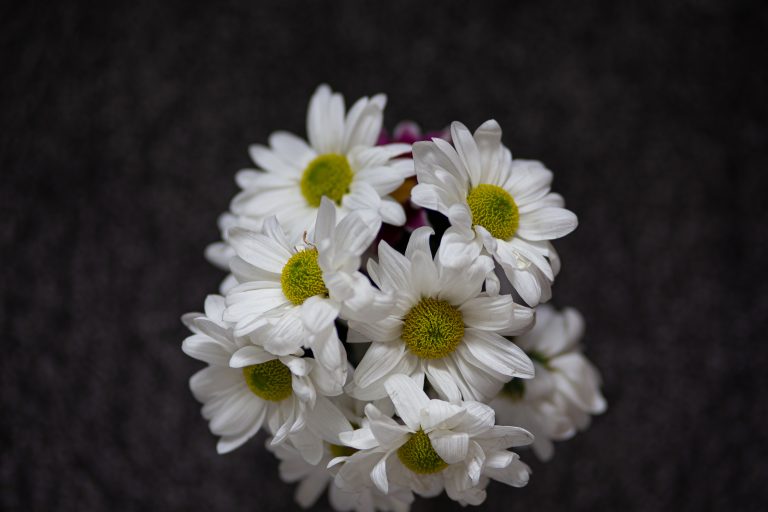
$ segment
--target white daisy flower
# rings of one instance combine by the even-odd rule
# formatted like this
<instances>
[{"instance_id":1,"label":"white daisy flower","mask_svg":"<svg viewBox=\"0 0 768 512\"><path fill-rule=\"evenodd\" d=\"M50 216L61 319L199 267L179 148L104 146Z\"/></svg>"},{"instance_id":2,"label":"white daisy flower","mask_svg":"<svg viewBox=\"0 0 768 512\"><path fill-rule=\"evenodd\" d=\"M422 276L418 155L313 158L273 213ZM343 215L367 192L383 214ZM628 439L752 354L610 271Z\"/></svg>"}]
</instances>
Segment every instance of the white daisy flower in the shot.
<instances>
[{"instance_id":1,"label":"white daisy flower","mask_svg":"<svg viewBox=\"0 0 768 512\"><path fill-rule=\"evenodd\" d=\"M236 336L223 320L225 302L223 297L211 295L205 301L205 313L191 313L184 315L183 321L194 334L183 341L182 349L186 354L210 365L190 378L190 387L195 398L204 404L202 414L209 422L211 432L220 437L217 447L218 453L227 453L242 445L265 424L274 437L275 444L289 439L310 462L317 462L322 456L323 442L338 443L338 433L353 428L339 410L325 397L341 394L341 388L331 374L312 359L301 357L301 352L279 356L272 355L259 346L251 344L249 339ZM256 331L252 339L258 339L262 333Z\"/></svg>"},{"instance_id":2,"label":"white daisy flower","mask_svg":"<svg viewBox=\"0 0 768 512\"><path fill-rule=\"evenodd\" d=\"M553 440L564 440L573 436L577 430L583 430L590 424L591 414L602 414L606 409L606 402L599 389L601 380L598 371L581 353L580 342L584 329L583 317L575 310L568 308L559 313L549 306L539 306L536 311L537 320L534 328L529 332L515 339L516 343L525 350L534 362L536 370L535 377L527 381L513 379L490 404L495 410L500 420L522 426L536 435L533 447L535 453L541 460L550 460L554 453Z\"/></svg>"},{"instance_id":3,"label":"white daisy flower","mask_svg":"<svg viewBox=\"0 0 768 512\"><path fill-rule=\"evenodd\" d=\"M357 452L354 448L326 443L323 457L317 465L308 464L297 449L288 443L273 446L268 443L267 447L280 460L279 471L281 479L288 483L298 483L294 499L302 508L307 509L314 505L327 488L329 500L333 508L338 511L352 511L367 512L377 510L403 512L408 511L414 498L412 492L406 488L391 488L389 493L385 494L374 487L361 487L353 490L340 488L333 482L339 466L327 467L331 460L337 457L349 456Z\"/></svg>"},{"instance_id":4,"label":"white daisy flower","mask_svg":"<svg viewBox=\"0 0 768 512\"><path fill-rule=\"evenodd\" d=\"M444 243L456 245L449 253L454 259L446 264L461 267L483 248L499 263L510 282L526 303L532 306L551 298L551 287L560 265L557 254L549 241L565 236L577 227L577 217L565 208L562 196L549 192L553 174L538 161L512 160L511 153L501 143L501 129L495 120L489 120L480 126L473 136L463 124L455 121L450 128L454 146L441 139L414 143L413 150L418 183L412 192L412 199L417 205L440 212L449 218L451 227L446 234Z\"/></svg>"},{"instance_id":5,"label":"white daisy flower","mask_svg":"<svg viewBox=\"0 0 768 512\"><path fill-rule=\"evenodd\" d=\"M302 346L312 349L315 358L327 369L337 374L340 383L345 382L346 354L337 334L334 321L340 313L345 318L371 320L383 317L391 307L391 298L374 289L367 278L359 272L360 256L375 238L380 225L378 217L370 211L356 211L336 223L336 210L330 200L323 198L313 233L298 247L290 243L274 216L266 220L262 234L237 228L230 230L230 242L238 255L230 260L231 269L239 284L227 292L227 306L223 319L233 324L236 336L245 335L264 326L270 326L269 334L263 342L265 349L276 355L291 354Z\"/></svg>"},{"instance_id":6,"label":"white daisy flower","mask_svg":"<svg viewBox=\"0 0 768 512\"><path fill-rule=\"evenodd\" d=\"M387 380L386 389L404 426L383 414L372 404L366 405L366 419L362 429L339 434L343 443L360 451L348 456L342 456L331 461L331 465L343 463L336 478L339 487L354 489L370 481L382 492L387 494L391 482L402 487L406 487L423 496L434 496L445 490L450 498L463 504L477 505L485 501L485 489L490 478L519 488L528 482L530 470L517 455L506 448L530 444L533 436L524 429L510 426L495 426L494 410L481 403L472 401L451 403L429 398L418 383L404 375L394 375Z\"/></svg>"},{"instance_id":7,"label":"white daisy flower","mask_svg":"<svg viewBox=\"0 0 768 512\"><path fill-rule=\"evenodd\" d=\"M513 377L530 378L534 375L532 362L516 345L505 339L502 335L520 334L530 327L533 320L533 310L514 303L510 295L489 296L481 291L486 275L493 267L493 261L487 256L477 256L473 262L460 269L443 266L446 249L441 246L436 257L432 257L429 246L429 238L433 232L428 226L413 231L404 256L382 241L379 246L379 262L368 261L369 276L383 291L395 294L396 304L388 317L372 322L349 321L349 342L373 341L357 368L352 383L346 390L358 399L371 400L387 396L383 385L389 375L400 373L407 374L422 383L425 377L442 398L452 401L459 399L485 401L494 396L504 383Z\"/></svg>"},{"instance_id":8,"label":"white daisy flower","mask_svg":"<svg viewBox=\"0 0 768 512\"><path fill-rule=\"evenodd\" d=\"M370 98L365 97L358 100L345 115L344 99L340 94L332 92L328 85L320 85L311 98L307 118L307 132L309 143L288 132L274 132L269 139L269 147L254 144L249 148L251 157L263 172L252 170L239 171L236 178L238 184L243 190L232 201L231 210L234 215L255 222L262 222L274 214L290 235L297 236L310 227L323 196L330 198L337 208L341 219L350 211L372 209L386 224L403 225L406 216L401 205L390 197L391 193L400 187L404 179L415 174L411 158L395 158L410 152L410 144L375 145L381 131L386 97L380 94Z\"/></svg>"}]
</instances>

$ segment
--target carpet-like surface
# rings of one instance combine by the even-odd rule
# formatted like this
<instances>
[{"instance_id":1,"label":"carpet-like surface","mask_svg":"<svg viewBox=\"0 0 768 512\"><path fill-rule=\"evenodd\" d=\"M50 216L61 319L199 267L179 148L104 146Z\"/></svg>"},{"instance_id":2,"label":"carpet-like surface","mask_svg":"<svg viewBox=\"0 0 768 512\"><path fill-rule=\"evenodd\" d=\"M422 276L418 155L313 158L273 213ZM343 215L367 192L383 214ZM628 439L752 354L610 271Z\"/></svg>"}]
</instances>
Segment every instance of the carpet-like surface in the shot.
<instances>
[{"instance_id":1,"label":"carpet-like surface","mask_svg":"<svg viewBox=\"0 0 768 512\"><path fill-rule=\"evenodd\" d=\"M292 487L281 482L261 436L233 454L219 457L186 381L201 365L181 354L181 313L200 309L205 294L215 291L222 274L203 260L203 247L217 238L216 219L236 190L232 174L249 164L246 147L280 128L303 134L306 102L318 83L326 81L352 99L381 91L389 93L386 123L409 117L435 129L457 118L473 128L491 116L499 121L515 156L542 159L555 173L554 187L580 217L580 229L557 244L565 265L555 287L555 305L580 308L588 321L587 352L603 373L610 410L586 432L558 446L554 460L544 466L524 451L535 472L527 489L490 488L486 510L765 510L767 494L766 438L768 366L767 126L766 11L758 2L533 2L488 4L481 2L283 2L267 3L111 2L29 3L0 7L0 56L0 213L3 351L0 360L0 508L4 510L292 510ZM460 508L444 498L418 501L414 510L451 510Z\"/></svg>"}]
</instances>

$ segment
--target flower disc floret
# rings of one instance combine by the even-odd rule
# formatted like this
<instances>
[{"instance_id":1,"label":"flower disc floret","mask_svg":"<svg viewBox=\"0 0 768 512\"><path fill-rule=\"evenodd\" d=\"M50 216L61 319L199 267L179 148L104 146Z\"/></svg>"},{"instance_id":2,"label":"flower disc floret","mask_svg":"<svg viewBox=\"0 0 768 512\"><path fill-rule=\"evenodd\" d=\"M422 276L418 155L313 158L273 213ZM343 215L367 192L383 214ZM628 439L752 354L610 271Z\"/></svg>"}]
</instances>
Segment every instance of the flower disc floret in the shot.
<instances>
[{"instance_id":1,"label":"flower disc floret","mask_svg":"<svg viewBox=\"0 0 768 512\"><path fill-rule=\"evenodd\" d=\"M298 252L291 257L285 265L281 273L281 284L283 292L288 299L295 305L301 305L307 298L318 295L326 296L328 291L323 280L323 275L318 263L318 251L314 249L308 249Z\"/></svg>"},{"instance_id":2,"label":"flower disc floret","mask_svg":"<svg viewBox=\"0 0 768 512\"><path fill-rule=\"evenodd\" d=\"M300 185L302 194L310 206L319 208L323 195L328 197L339 205L343 196L349 192L349 187L353 180L353 172L345 155L330 153L320 155L311 161L304 171Z\"/></svg>"},{"instance_id":3,"label":"flower disc floret","mask_svg":"<svg viewBox=\"0 0 768 512\"><path fill-rule=\"evenodd\" d=\"M417 356L424 359L435 359L445 357L454 351L463 338L464 334L464 325L462 313L448 302L432 298L423 298L405 315L401 337L409 350Z\"/></svg>"},{"instance_id":4,"label":"flower disc floret","mask_svg":"<svg viewBox=\"0 0 768 512\"><path fill-rule=\"evenodd\" d=\"M257 396L265 400L276 402L282 401L292 395L292 375L290 369L280 361L277 358L263 363L248 366L243 368L242 372L249 389Z\"/></svg>"},{"instance_id":5,"label":"flower disc floret","mask_svg":"<svg viewBox=\"0 0 768 512\"><path fill-rule=\"evenodd\" d=\"M501 187L489 184L481 184L470 190L467 196L467 203L471 212L473 225L479 225L486 229L493 237L503 240L509 240L516 232L519 226L519 213L517 205L511 195Z\"/></svg>"},{"instance_id":6,"label":"flower disc floret","mask_svg":"<svg viewBox=\"0 0 768 512\"><path fill-rule=\"evenodd\" d=\"M420 428L416 433L412 434L408 441L401 446L397 451L397 456L404 466L415 473L422 474L431 474L439 472L446 468L448 465L438 454L434 449L428 436Z\"/></svg>"}]
</instances>

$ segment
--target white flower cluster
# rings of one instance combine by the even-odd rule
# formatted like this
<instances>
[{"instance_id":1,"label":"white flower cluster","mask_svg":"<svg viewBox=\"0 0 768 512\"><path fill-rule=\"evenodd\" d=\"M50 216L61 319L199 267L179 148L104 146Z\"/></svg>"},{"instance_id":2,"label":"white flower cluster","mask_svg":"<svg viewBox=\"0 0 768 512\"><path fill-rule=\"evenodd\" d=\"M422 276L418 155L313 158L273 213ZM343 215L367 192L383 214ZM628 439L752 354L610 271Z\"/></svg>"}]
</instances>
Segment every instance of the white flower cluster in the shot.
<instances>
[{"instance_id":1,"label":"white flower cluster","mask_svg":"<svg viewBox=\"0 0 768 512\"><path fill-rule=\"evenodd\" d=\"M286 482L299 482L296 498L301 507L310 507L327 488L335 510L408 510L415 496L447 495L462 504L482 504L490 479L518 487L526 485L531 471L510 448L531 445L542 460L552 457L552 440L566 439L606 408L597 371L579 352L584 320L573 308L558 312L538 303L547 301L561 263L550 241L574 231L577 218L550 189L553 174L537 161L515 160L501 142L501 129L495 121L484 122L473 134L461 123L453 122L449 137L406 143L381 144L384 95L360 99L346 112L343 97L323 84L311 99L307 120L307 141L286 132L273 133L268 146L254 145L249 150L259 169L239 171L236 178L241 190L220 222L223 241L207 248L208 259L231 272L221 285L221 294L207 297L203 313L189 313L182 318L193 334L182 343L183 352L208 364L189 381L222 454L236 449L262 429L269 433L268 447L280 460L280 474ZM451 224L437 241L432 227L410 222L408 213L422 208L443 214ZM410 235L401 253L386 242L382 222ZM348 326L344 343L337 327Z\"/></svg>"}]
</instances>

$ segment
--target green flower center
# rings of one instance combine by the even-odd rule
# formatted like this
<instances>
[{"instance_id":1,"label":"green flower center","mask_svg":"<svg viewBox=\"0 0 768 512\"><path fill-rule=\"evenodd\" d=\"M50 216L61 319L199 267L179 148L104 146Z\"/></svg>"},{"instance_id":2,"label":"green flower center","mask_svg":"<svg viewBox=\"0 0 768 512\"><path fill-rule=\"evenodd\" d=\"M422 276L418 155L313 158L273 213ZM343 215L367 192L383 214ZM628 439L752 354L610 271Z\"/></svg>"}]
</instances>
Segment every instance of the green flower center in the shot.
<instances>
[{"instance_id":1,"label":"green flower center","mask_svg":"<svg viewBox=\"0 0 768 512\"><path fill-rule=\"evenodd\" d=\"M504 393L513 400L516 401L520 400L524 397L525 389L525 384L523 379L518 378L514 378L505 384L503 390Z\"/></svg>"},{"instance_id":2,"label":"green flower center","mask_svg":"<svg viewBox=\"0 0 768 512\"><path fill-rule=\"evenodd\" d=\"M322 271L317 263L318 252L315 248L299 251L288 260L281 273L281 284L283 292L288 299L295 305L301 305L307 298L318 295L327 295L328 291L323 280Z\"/></svg>"},{"instance_id":3,"label":"green flower center","mask_svg":"<svg viewBox=\"0 0 768 512\"><path fill-rule=\"evenodd\" d=\"M463 316L459 310L447 302L432 298L424 298L405 315L401 337L410 351L419 357L425 359L435 359L445 357L454 351L463 338L464 334L464 327Z\"/></svg>"},{"instance_id":4,"label":"green flower center","mask_svg":"<svg viewBox=\"0 0 768 512\"><path fill-rule=\"evenodd\" d=\"M310 206L319 208L322 196L326 196L338 204L340 204L342 197L349 191L349 187L353 179L353 172L345 155L329 153L318 156L310 162L304 171L300 184L302 193Z\"/></svg>"},{"instance_id":5,"label":"green flower center","mask_svg":"<svg viewBox=\"0 0 768 512\"><path fill-rule=\"evenodd\" d=\"M265 400L276 402L283 400L292 395L292 375L290 369L280 361L277 358L266 362L242 368L243 375L249 389L257 396Z\"/></svg>"},{"instance_id":6,"label":"green flower center","mask_svg":"<svg viewBox=\"0 0 768 512\"><path fill-rule=\"evenodd\" d=\"M404 466L415 473L422 474L429 474L436 473L445 469L448 465L438 454L434 449L428 436L420 428L416 433L412 434L408 441L397 450L397 456Z\"/></svg>"},{"instance_id":7,"label":"green flower center","mask_svg":"<svg viewBox=\"0 0 768 512\"><path fill-rule=\"evenodd\" d=\"M333 444L329 444L329 451L333 457L347 457L352 455L358 451L357 449L351 447Z\"/></svg>"},{"instance_id":8,"label":"green flower center","mask_svg":"<svg viewBox=\"0 0 768 512\"><path fill-rule=\"evenodd\" d=\"M514 235L519 226L519 213L517 205L511 195L505 190L499 186L487 184L481 184L470 190L467 196L467 202L471 212L473 225L481 226L497 239L508 240Z\"/></svg>"}]
</instances>

